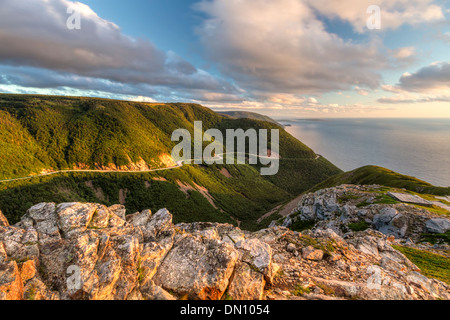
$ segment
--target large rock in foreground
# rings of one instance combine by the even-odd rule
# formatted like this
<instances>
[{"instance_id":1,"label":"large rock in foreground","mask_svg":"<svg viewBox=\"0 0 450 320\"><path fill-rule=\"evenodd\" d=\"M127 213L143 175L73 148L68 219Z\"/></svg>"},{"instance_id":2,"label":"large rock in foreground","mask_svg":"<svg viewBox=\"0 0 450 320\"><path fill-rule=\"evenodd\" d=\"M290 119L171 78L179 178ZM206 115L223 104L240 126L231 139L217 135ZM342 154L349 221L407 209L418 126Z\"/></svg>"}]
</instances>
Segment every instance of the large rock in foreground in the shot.
<instances>
[{"instance_id":1,"label":"large rock in foreground","mask_svg":"<svg viewBox=\"0 0 450 320\"><path fill-rule=\"evenodd\" d=\"M28 299L33 300L71 299L110 300L238 299L236 300L284 299L450 299L449 288L445 283L422 276L417 267L392 247L384 234L373 231L353 233L344 239L330 229L301 234L279 226L253 233L243 231L231 225L211 223L173 224L171 214L165 208L153 214L148 209L125 217L125 208L119 205L108 207L97 204L67 203L63 204L43 203L30 208L17 225L10 226L0 214L0 300Z\"/></svg>"}]
</instances>

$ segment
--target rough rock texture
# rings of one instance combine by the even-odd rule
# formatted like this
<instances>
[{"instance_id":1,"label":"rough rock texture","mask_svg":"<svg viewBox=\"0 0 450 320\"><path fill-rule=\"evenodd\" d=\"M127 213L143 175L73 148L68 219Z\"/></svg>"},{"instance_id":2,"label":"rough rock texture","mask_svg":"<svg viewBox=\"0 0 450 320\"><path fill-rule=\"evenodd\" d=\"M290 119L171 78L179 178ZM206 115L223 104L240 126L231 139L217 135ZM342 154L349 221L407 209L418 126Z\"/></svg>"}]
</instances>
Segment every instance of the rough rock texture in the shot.
<instances>
[{"instance_id":1,"label":"rough rock texture","mask_svg":"<svg viewBox=\"0 0 450 320\"><path fill-rule=\"evenodd\" d=\"M430 233L435 233L440 234L445 233L450 230L450 220L446 219L438 218L434 219L431 219L426 222L426 231Z\"/></svg>"},{"instance_id":2,"label":"rough rock texture","mask_svg":"<svg viewBox=\"0 0 450 320\"><path fill-rule=\"evenodd\" d=\"M366 224L367 228L372 228L388 236L392 236L398 239L410 239L418 241L423 233L444 233L450 230L450 220L424 208L404 203L395 203L395 199L389 196L392 192L385 192L381 186L367 186L343 185L338 187L320 190L314 193L307 194L302 197L297 208L287 217L281 223L273 222L271 226L279 224L285 227L290 227L299 222L314 222L314 229L331 229L341 236L355 228L355 224ZM413 196L405 196L406 200ZM396 195L401 195L401 193L392 193ZM414 199L420 197L414 195ZM388 204L389 200L394 203ZM431 202L421 199L427 203Z\"/></svg>"},{"instance_id":3,"label":"rough rock texture","mask_svg":"<svg viewBox=\"0 0 450 320\"><path fill-rule=\"evenodd\" d=\"M172 224L172 215L164 208L153 214L149 210L126 216L124 206L107 207L97 204L68 203L64 204L43 203L30 208L19 223L13 226L3 223L0 227L0 299L18 299L41 300L61 299L120 300L228 299L450 299L449 286L439 281L427 278L420 274L420 270L403 255L391 247L389 239L382 233L371 230L340 235L330 228L311 231L302 234L283 227L275 227L252 233L243 231L231 225L212 223ZM321 209L309 213L325 217L328 213ZM328 202L327 206L338 207L336 203Z\"/></svg>"},{"instance_id":4,"label":"rough rock texture","mask_svg":"<svg viewBox=\"0 0 450 320\"><path fill-rule=\"evenodd\" d=\"M6 218L0 210L0 227L5 227L9 226L9 224Z\"/></svg>"}]
</instances>

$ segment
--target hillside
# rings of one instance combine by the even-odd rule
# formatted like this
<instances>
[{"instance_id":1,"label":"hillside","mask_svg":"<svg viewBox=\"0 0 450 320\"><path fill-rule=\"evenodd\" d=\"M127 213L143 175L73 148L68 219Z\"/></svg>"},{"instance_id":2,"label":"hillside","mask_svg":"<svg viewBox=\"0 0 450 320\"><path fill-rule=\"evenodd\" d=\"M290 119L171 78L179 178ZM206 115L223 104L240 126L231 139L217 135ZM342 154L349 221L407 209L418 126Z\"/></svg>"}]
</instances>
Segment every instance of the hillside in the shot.
<instances>
[{"instance_id":1,"label":"hillside","mask_svg":"<svg viewBox=\"0 0 450 320\"><path fill-rule=\"evenodd\" d=\"M0 95L0 145L2 149L0 156L0 180L24 177L50 171L81 169L117 170L122 172L100 173L74 172L48 176L37 176L31 179L0 183L0 207L11 222L17 222L22 214L31 204L39 202L95 202L107 205L125 204L130 214L148 207L153 210L163 207L171 209L175 222L213 221L233 223L247 229L254 229L265 226L271 221L264 221L257 225L256 220L276 206L285 202L341 171L324 158L318 158L312 150L294 138L277 125L250 119L233 119L216 113L207 108L192 104L155 104L87 98L19 95ZM191 165L167 171L132 173L126 171L169 167L174 165L169 156L175 143L170 140L173 130L186 127L193 135L193 123L196 119L203 121L203 129L217 128L223 131L227 129L274 128L280 129L280 171L276 176L264 177L260 175L258 166L242 165L219 165L207 166Z\"/></svg>"},{"instance_id":2,"label":"hillside","mask_svg":"<svg viewBox=\"0 0 450 320\"><path fill-rule=\"evenodd\" d=\"M222 115L226 115L232 118L239 119L248 119L262 121L268 122L281 126L283 126L277 122L277 121L267 116L260 114L252 112L242 111L227 111L223 112L217 112Z\"/></svg>"},{"instance_id":3,"label":"hillside","mask_svg":"<svg viewBox=\"0 0 450 320\"><path fill-rule=\"evenodd\" d=\"M317 185L310 190L309 191L311 192L326 188L335 187L344 184L369 185L377 184L379 185L396 188L403 188L410 191L428 194L445 196L446 195L450 195L450 188L441 187L437 187L413 177L408 176L397 173L388 169L376 166L366 166L349 172L341 173L326 180Z\"/></svg>"}]
</instances>

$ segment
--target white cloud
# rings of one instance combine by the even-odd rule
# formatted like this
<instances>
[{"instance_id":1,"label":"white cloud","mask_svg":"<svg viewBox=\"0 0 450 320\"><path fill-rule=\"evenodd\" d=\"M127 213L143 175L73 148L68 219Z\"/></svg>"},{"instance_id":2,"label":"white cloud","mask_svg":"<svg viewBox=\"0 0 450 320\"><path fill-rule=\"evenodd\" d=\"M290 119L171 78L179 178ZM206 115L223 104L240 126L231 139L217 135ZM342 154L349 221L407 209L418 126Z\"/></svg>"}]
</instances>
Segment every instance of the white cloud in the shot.
<instances>
[{"instance_id":1,"label":"white cloud","mask_svg":"<svg viewBox=\"0 0 450 320\"><path fill-rule=\"evenodd\" d=\"M367 20L370 15L367 12L367 8L372 5L378 5L381 10L381 29L395 29L405 24L414 25L425 23L440 21L445 19L442 7L437 4L435 0L341 0L337 1L323 0L306 0L310 5L324 15L330 18L338 18L350 22L356 31L361 32L371 31L367 27Z\"/></svg>"},{"instance_id":2,"label":"white cloud","mask_svg":"<svg viewBox=\"0 0 450 320\"><path fill-rule=\"evenodd\" d=\"M412 74L408 73L403 74L398 85L402 90L415 92L430 93L438 94L443 93L450 94L450 62L438 62L422 68Z\"/></svg>"},{"instance_id":3,"label":"white cloud","mask_svg":"<svg viewBox=\"0 0 450 320\"><path fill-rule=\"evenodd\" d=\"M197 68L172 52L165 52L159 49L148 40L131 38L123 33L117 25L100 17L85 4L63 0L2 0L0 14L0 64L17 67L32 67L57 73L62 86L66 82L73 82L90 79L86 84L102 81L109 81L118 86L147 86L189 90L204 90L226 92L236 90L233 86ZM76 7L81 13L81 30L68 30L66 22L70 15L66 13L68 7ZM38 77L34 80L40 80L40 86L54 86L53 82L48 84ZM18 70L22 81L27 81L24 70Z\"/></svg>"},{"instance_id":4,"label":"white cloud","mask_svg":"<svg viewBox=\"0 0 450 320\"><path fill-rule=\"evenodd\" d=\"M413 73L406 72L402 76L399 82L396 86L386 85L382 86L382 89L388 92L396 93L396 95L392 97L384 97L378 100L378 102L383 103L395 104L418 103L443 102L450 102L450 62L440 62L438 63L433 63L428 66L424 67Z\"/></svg>"},{"instance_id":5,"label":"white cloud","mask_svg":"<svg viewBox=\"0 0 450 320\"><path fill-rule=\"evenodd\" d=\"M328 32L306 0L279 0L275 1L259 0L248 1L236 0L213 0L198 3L195 8L207 14L208 18L198 30L201 39L210 59L218 64L221 71L236 80L239 85L256 93L261 92L303 94L349 89L355 85L373 88L378 87L380 80L379 70L387 66L389 62L378 50L379 42L375 40L364 44L356 44L342 39Z\"/></svg>"}]
</instances>

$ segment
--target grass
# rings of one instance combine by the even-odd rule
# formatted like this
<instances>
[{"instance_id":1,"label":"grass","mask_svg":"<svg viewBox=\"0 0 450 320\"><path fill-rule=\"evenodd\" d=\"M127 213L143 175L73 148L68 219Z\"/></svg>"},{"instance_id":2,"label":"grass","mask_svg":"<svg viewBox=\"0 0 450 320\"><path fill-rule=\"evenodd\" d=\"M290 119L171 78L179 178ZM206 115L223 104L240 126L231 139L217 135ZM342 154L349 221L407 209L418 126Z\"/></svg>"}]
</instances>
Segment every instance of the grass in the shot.
<instances>
[{"instance_id":1,"label":"grass","mask_svg":"<svg viewBox=\"0 0 450 320\"><path fill-rule=\"evenodd\" d=\"M333 239L316 239L306 235L302 235L301 240L303 246L311 246L316 249L321 250L323 251L326 256L328 256L332 255L332 253L336 251L336 241Z\"/></svg>"},{"instance_id":2,"label":"grass","mask_svg":"<svg viewBox=\"0 0 450 320\"><path fill-rule=\"evenodd\" d=\"M358 208L361 208L366 207L371 204L372 203L370 203L366 200L363 201L355 206Z\"/></svg>"},{"instance_id":3,"label":"grass","mask_svg":"<svg viewBox=\"0 0 450 320\"><path fill-rule=\"evenodd\" d=\"M348 195L343 195L341 196L337 199L339 204L342 204L347 202L351 200L355 200L360 198L360 196L353 194L346 194Z\"/></svg>"},{"instance_id":4,"label":"grass","mask_svg":"<svg viewBox=\"0 0 450 320\"><path fill-rule=\"evenodd\" d=\"M400 203L400 202L391 197L387 195L381 195L377 196L375 201L372 203L377 204L396 204Z\"/></svg>"},{"instance_id":5,"label":"grass","mask_svg":"<svg viewBox=\"0 0 450 320\"><path fill-rule=\"evenodd\" d=\"M304 220L299 219L293 223L290 227L291 230L299 232L303 232L301 231L312 229L315 225L316 221L312 220L302 221Z\"/></svg>"},{"instance_id":6,"label":"grass","mask_svg":"<svg viewBox=\"0 0 450 320\"><path fill-rule=\"evenodd\" d=\"M293 291L292 294L296 296L303 296L311 293L310 288L302 286L303 285L297 285Z\"/></svg>"},{"instance_id":7,"label":"grass","mask_svg":"<svg viewBox=\"0 0 450 320\"><path fill-rule=\"evenodd\" d=\"M402 189L403 188L410 191L424 194L445 196L443 195L450 195L450 188L441 187L437 187L416 178L400 174L385 168L374 166L366 166L349 172L338 174L322 182L310 189L310 192L316 191L321 189L333 187L345 184L370 185L379 185L389 187Z\"/></svg>"},{"instance_id":8,"label":"grass","mask_svg":"<svg viewBox=\"0 0 450 320\"><path fill-rule=\"evenodd\" d=\"M406 247L398 246L393 246L394 248L402 253L416 265L421 269L421 273L427 277L437 279L442 281L450 285L450 258L445 257L440 255L425 251Z\"/></svg>"},{"instance_id":9,"label":"grass","mask_svg":"<svg viewBox=\"0 0 450 320\"><path fill-rule=\"evenodd\" d=\"M324 294L328 296L331 296L335 295L335 290L329 286L324 284L318 283L317 285L322 291L323 289Z\"/></svg>"},{"instance_id":10,"label":"grass","mask_svg":"<svg viewBox=\"0 0 450 320\"><path fill-rule=\"evenodd\" d=\"M440 207L434 205L430 207L426 206L424 206L413 204L415 207L427 210L438 215L449 216L450 216L450 212Z\"/></svg>"},{"instance_id":11,"label":"grass","mask_svg":"<svg viewBox=\"0 0 450 320\"><path fill-rule=\"evenodd\" d=\"M356 232L367 230L370 226L366 221L362 220L356 223L352 223L348 225L348 228L353 231Z\"/></svg>"},{"instance_id":12,"label":"grass","mask_svg":"<svg viewBox=\"0 0 450 320\"><path fill-rule=\"evenodd\" d=\"M421 242L427 242L433 244L442 243L449 244L450 246L450 231L445 232L447 233L441 234L422 234Z\"/></svg>"}]
</instances>

